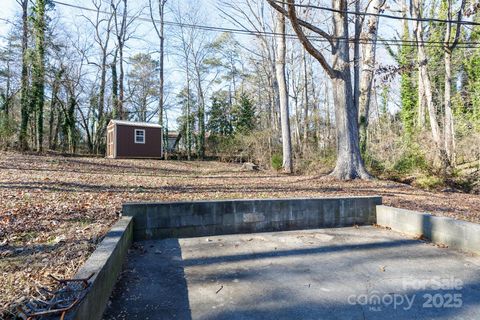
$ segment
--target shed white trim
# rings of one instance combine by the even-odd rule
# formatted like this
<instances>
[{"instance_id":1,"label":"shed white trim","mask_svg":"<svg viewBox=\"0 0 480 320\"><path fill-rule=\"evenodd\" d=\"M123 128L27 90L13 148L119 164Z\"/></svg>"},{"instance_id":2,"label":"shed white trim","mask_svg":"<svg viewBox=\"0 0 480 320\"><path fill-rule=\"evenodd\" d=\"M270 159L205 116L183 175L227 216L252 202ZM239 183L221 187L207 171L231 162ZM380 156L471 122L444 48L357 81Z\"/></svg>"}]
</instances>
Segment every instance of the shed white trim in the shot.
<instances>
[{"instance_id":1,"label":"shed white trim","mask_svg":"<svg viewBox=\"0 0 480 320\"><path fill-rule=\"evenodd\" d=\"M145 134L145 129L134 129L134 143L137 144L145 144L146 136L145 138L146 132Z\"/></svg>"},{"instance_id":2,"label":"shed white trim","mask_svg":"<svg viewBox=\"0 0 480 320\"><path fill-rule=\"evenodd\" d=\"M143 122L137 122L121 120L111 120L111 124L112 123L116 125L136 126L141 127L147 127L158 128L162 128L162 126L158 124Z\"/></svg>"}]
</instances>

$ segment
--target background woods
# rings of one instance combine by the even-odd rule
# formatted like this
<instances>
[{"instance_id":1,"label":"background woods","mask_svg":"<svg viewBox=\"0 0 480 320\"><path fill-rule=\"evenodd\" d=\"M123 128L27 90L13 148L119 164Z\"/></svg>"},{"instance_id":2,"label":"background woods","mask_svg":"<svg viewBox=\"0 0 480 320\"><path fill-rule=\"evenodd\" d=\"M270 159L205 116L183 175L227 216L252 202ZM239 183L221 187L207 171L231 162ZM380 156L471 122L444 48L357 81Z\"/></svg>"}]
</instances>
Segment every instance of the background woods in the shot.
<instances>
[{"instance_id":1,"label":"background woods","mask_svg":"<svg viewBox=\"0 0 480 320\"><path fill-rule=\"evenodd\" d=\"M90 0L77 4L47 0L11 0L13 15L1 18L0 61L0 143L2 148L104 155L106 127L110 119L156 122L163 125L165 132L179 131L182 138L175 156L189 159L214 157L227 161L249 161L289 173L307 171L331 174L340 179L386 177L431 186L447 184L470 191L478 187L480 123L480 16L478 3L472 0L401 0L347 1L273 0L207 1L149 0L137 2L126 0Z\"/></svg>"}]
</instances>

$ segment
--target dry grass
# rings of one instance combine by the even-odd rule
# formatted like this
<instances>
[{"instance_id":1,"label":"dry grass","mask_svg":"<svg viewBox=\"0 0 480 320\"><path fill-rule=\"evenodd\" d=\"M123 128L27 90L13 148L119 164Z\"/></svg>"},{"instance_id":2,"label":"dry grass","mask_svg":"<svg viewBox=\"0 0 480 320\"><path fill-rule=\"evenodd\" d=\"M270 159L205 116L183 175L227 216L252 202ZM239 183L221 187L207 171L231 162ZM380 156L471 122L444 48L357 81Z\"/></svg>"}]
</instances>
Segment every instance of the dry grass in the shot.
<instances>
[{"instance_id":1,"label":"dry grass","mask_svg":"<svg viewBox=\"0 0 480 320\"><path fill-rule=\"evenodd\" d=\"M91 158L25 155L16 153L0 153L0 310L0 318L16 299L33 294L36 285L48 283L47 274L53 274L62 277L70 277L86 259L118 216L122 202L136 200L177 200L239 198L308 197L359 195L381 195L387 205L419 210L480 223L480 196L457 193L434 193L421 190L405 185L387 181L360 181L342 182L334 181L318 176L286 176L268 172L242 172L239 165L211 162L158 161L152 160L115 160Z\"/></svg>"}]
</instances>

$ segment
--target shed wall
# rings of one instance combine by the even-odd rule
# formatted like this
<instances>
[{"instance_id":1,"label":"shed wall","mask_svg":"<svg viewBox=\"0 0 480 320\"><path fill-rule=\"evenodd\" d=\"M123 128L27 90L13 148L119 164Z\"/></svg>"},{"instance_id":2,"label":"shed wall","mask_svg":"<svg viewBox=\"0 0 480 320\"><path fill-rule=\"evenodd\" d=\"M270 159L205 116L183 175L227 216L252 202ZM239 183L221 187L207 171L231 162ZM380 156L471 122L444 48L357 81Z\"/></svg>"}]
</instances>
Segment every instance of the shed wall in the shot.
<instances>
[{"instance_id":1,"label":"shed wall","mask_svg":"<svg viewBox=\"0 0 480 320\"><path fill-rule=\"evenodd\" d=\"M116 158L162 158L162 129L160 128L145 127L141 126L122 125L118 124L116 132ZM145 144L138 144L134 142L135 129L140 129L145 130Z\"/></svg>"}]
</instances>

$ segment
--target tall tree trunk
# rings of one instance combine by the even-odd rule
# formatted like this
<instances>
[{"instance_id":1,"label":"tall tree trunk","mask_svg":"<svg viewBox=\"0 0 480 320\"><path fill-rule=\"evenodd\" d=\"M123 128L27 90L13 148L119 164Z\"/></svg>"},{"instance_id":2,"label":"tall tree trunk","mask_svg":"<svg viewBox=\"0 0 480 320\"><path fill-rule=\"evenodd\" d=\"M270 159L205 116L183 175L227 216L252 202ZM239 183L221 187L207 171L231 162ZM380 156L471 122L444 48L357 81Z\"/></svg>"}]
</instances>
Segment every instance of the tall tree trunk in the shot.
<instances>
[{"instance_id":1,"label":"tall tree trunk","mask_svg":"<svg viewBox=\"0 0 480 320\"><path fill-rule=\"evenodd\" d=\"M366 170L361 156L359 144L358 111L358 107L354 102L354 96L352 90L352 83L350 65L350 60L349 43L346 41L338 41L336 51L333 57L333 69L337 70L337 77L333 79L333 88L335 111L335 117L337 141L337 160L335 168L331 175L338 179L345 180L360 178L369 180L370 176ZM333 14L334 30L334 37L342 39L349 39L348 25L347 0L338 1L332 0L333 8L338 11Z\"/></svg>"},{"instance_id":2,"label":"tall tree trunk","mask_svg":"<svg viewBox=\"0 0 480 320\"><path fill-rule=\"evenodd\" d=\"M159 81L158 104L158 122L162 127L164 135L164 140L162 144L165 158L169 157L168 156L168 129L163 125L164 119L164 104L165 100L164 95L164 43L165 39L164 32L164 27L165 5L168 0L157 0L158 7L159 23L158 27L154 19L153 12L152 0L149 0L150 16L156 33L159 40Z\"/></svg>"},{"instance_id":3,"label":"tall tree trunk","mask_svg":"<svg viewBox=\"0 0 480 320\"><path fill-rule=\"evenodd\" d=\"M109 64L107 64L108 56L110 55L109 48L109 43L112 30L112 21L116 16L116 9L113 10L108 18L102 18L101 2L92 1L92 3L96 8L96 18L95 22L90 21L95 29L95 40L99 47L101 52L100 73L100 80L97 104L97 122L92 121L92 126L91 131L94 136L93 141L95 154L99 154L104 141L107 122L107 118L105 114L106 77ZM103 33L101 25L105 24L105 30ZM96 132L94 126L96 123Z\"/></svg>"},{"instance_id":4,"label":"tall tree trunk","mask_svg":"<svg viewBox=\"0 0 480 320\"><path fill-rule=\"evenodd\" d=\"M7 58L6 65L7 66L6 73L6 87L5 98L3 108L5 115L8 118L10 110L11 94L11 78L12 78L10 66L10 62Z\"/></svg>"},{"instance_id":5,"label":"tall tree trunk","mask_svg":"<svg viewBox=\"0 0 480 320\"><path fill-rule=\"evenodd\" d=\"M371 94L375 68L376 56L376 44L377 40L379 19L378 15L373 15L368 17L366 28L365 36L361 37L366 41L363 45L363 53L362 68L360 84L359 110L360 112L360 142L361 152L364 154L366 150L368 135L368 129L370 110ZM369 13L378 14L386 0L373 0L369 5L367 12Z\"/></svg>"},{"instance_id":6,"label":"tall tree trunk","mask_svg":"<svg viewBox=\"0 0 480 320\"><path fill-rule=\"evenodd\" d=\"M104 129L106 125L106 121L104 113L105 103L106 78L107 68L107 53L106 48L102 51L101 74L100 78L99 95L98 102L97 125L95 141L95 153L99 155L100 151L101 145L103 138Z\"/></svg>"},{"instance_id":7,"label":"tall tree trunk","mask_svg":"<svg viewBox=\"0 0 480 320\"><path fill-rule=\"evenodd\" d=\"M452 23L448 21L444 45L445 81L444 106L445 107L444 128L444 140L447 157L451 166L455 166L456 159L455 152L455 140L454 121L452 109L451 96L452 69L451 67L452 53L458 43L461 32L461 26L460 22L462 18L463 11L466 1L462 0L460 9L457 18L458 23L456 32L452 43L451 44ZM452 0L447 1L448 9L448 20L452 21Z\"/></svg>"},{"instance_id":8,"label":"tall tree trunk","mask_svg":"<svg viewBox=\"0 0 480 320\"><path fill-rule=\"evenodd\" d=\"M160 53L159 66L159 124L163 126L164 108L164 39L165 41L164 34L164 7L167 0L159 0L158 6L160 21L159 32L160 46L160 50L159 55Z\"/></svg>"},{"instance_id":9,"label":"tall tree trunk","mask_svg":"<svg viewBox=\"0 0 480 320\"><path fill-rule=\"evenodd\" d=\"M57 149L58 144L59 130L61 126L62 122L62 112L58 112L57 115L57 119L54 132L53 135L52 149L54 150Z\"/></svg>"},{"instance_id":10,"label":"tall tree trunk","mask_svg":"<svg viewBox=\"0 0 480 320\"><path fill-rule=\"evenodd\" d=\"M125 74L123 62L123 46L122 48L119 52L119 67L118 88L119 91L118 96L118 111L119 115L118 115L121 120L127 119L126 114L124 108L124 99L125 101L124 92L124 82Z\"/></svg>"},{"instance_id":11,"label":"tall tree trunk","mask_svg":"<svg viewBox=\"0 0 480 320\"><path fill-rule=\"evenodd\" d=\"M112 117L115 119L124 119L125 115L123 101L124 103L124 67L123 63L124 49L126 39L127 19L127 0L121 0L123 3L122 14L122 18L120 22L120 27L119 29L118 17L117 19L120 1L111 0L111 6L113 11L113 15L115 27L115 33L117 41L117 47L114 56L114 60L111 65L112 77L112 90L113 113ZM117 61L119 63L120 75L117 74Z\"/></svg>"},{"instance_id":12,"label":"tall tree trunk","mask_svg":"<svg viewBox=\"0 0 480 320\"><path fill-rule=\"evenodd\" d=\"M304 118L303 120L304 124L303 129L303 136L302 153L305 153L308 143L309 121L309 99L308 94L309 96L308 89L308 73L306 57L306 53L304 50L302 58L303 62L304 80L304 110L303 114Z\"/></svg>"},{"instance_id":13,"label":"tall tree trunk","mask_svg":"<svg viewBox=\"0 0 480 320\"><path fill-rule=\"evenodd\" d=\"M332 135L332 124L331 113L330 109L329 96L328 83L325 83L324 90L324 98L325 118L326 116L325 123L325 136L326 144L325 144L327 148L330 148L330 143Z\"/></svg>"},{"instance_id":14,"label":"tall tree trunk","mask_svg":"<svg viewBox=\"0 0 480 320\"><path fill-rule=\"evenodd\" d=\"M360 153L358 123L358 107L355 103L350 66L350 53L349 42L344 40L349 38L348 28L349 24L347 0L332 0L333 14L333 35L305 21L298 19L296 11L295 0L287 0L288 12L273 0L267 0L277 11L289 16L292 27L306 50L317 59L328 76L332 79L334 90L337 138L337 162L334 170L331 175L342 180L359 178L366 179L371 178L366 170ZM305 34L302 27L309 29L327 40L330 44L332 55L332 65L312 43Z\"/></svg>"},{"instance_id":15,"label":"tall tree trunk","mask_svg":"<svg viewBox=\"0 0 480 320\"><path fill-rule=\"evenodd\" d=\"M353 93L354 105L358 108L359 104L360 94L360 40L362 28L362 21L363 17L360 14L360 0L355 0L355 5L354 28L354 34L353 55L354 53L353 60Z\"/></svg>"},{"instance_id":16,"label":"tall tree trunk","mask_svg":"<svg viewBox=\"0 0 480 320\"><path fill-rule=\"evenodd\" d=\"M186 65L187 72L186 76L187 86L187 100L186 121L186 133L187 155L187 160L189 161L191 160L192 142L192 137L191 133L192 129L191 127L190 112L191 108L190 103L191 103L190 98L190 76L189 71L188 56L187 58L187 67Z\"/></svg>"},{"instance_id":17,"label":"tall tree trunk","mask_svg":"<svg viewBox=\"0 0 480 320\"><path fill-rule=\"evenodd\" d=\"M21 0L22 12L22 59L21 82L21 122L19 138L19 145L22 150L28 150L27 131L29 122L30 112L29 90L28 85L29 84L28 77L28 60L27 56L28 44L28 0Z\"/></svg>"},{"instance_id":18,"label":"tall tree trunk","mask_svg":"<svg viewBox=\"0 0 480 320\"><path fill-rule=\"evenodd\" d=\"M201 76L197 66L197 95L199 100L198 107L198 136L197 143L198 143L197 147L198 157L203 160L205 156L205 133L206 135L205 128L205 101L204 94L201 81Z\"/></svg>"},{"instance_id":19,"label":"tall tree trunk","mask_svg":"<svg viewBox=\"0 0 480 320\"><path fill-rule=\"evenodd\" d=\"M111 84L111 90L112 90L111 94L112 98L113 110L112 118L115 119L122 119L122 115L121 117L122 112L120 109L120 100L118 94L118 89L119 85L118 84L117 63L117 54L114 55L114 60L111 64L111 79L112 77Z\"/></svg>"},{"instance_id":20,"label":"tall tree trunk","mask_svg":"<svg viewBox=\"0 0 480 320\"><path fill-rule=\"evenodd\" d=\"M455 141L454 122L452 109L451 98L451 83L452 79L451 72L451 50L446 50L444 58L445 68L445 90L444 94L445 110L445 117L444 134L445 146L446 154L449 160L450 165L454 166L455 162Z\"/></svg>"},{"instance_id":21,"label":"tall tree trunk","mask_svg":"<svg viewBox=\"0 0 480 320\"><path fill-rule=\"evenodd\" d=\"M158 112L158 117L159 115L158 123L163 126L164 108L164 39L165 41L164 32L164 27L165 5L168 0L157 0L157 7L159 18L159 24L157 27L157 22L154 17L153 13L153 9L152 0L149 0L150 17L156 33L159 40L159 89Z\"/></svg>"},{"instance_id":22,"label":"tall tree trunk","mask_svg":"<svg viewBox=\"0 0 480 320\"><path fill-rule=\"evenodd\" d=\"M272 110L273 114L272 114L274 121L274 128L277 133L281 128L281 123L279 115L280 109L280 94L279 83L277 77L277 71L276 56L278 53L273 50L272 49L273 53L269 58L272 77L271 77L273 93L273 101Z\"/></svg>"},{"instance_id":23,"label":"tall tree trunk","mask_svg":"<svg viewBox=\"0 0 480 320\"><path fill-rule=\"evenodd\" d=\"M282 35L277 39L276 76L278 84L279 93L280 113L281 120L282 142L283 166L284 173L293 173L293 166L290 125L288 99L287 86L285 74L286 45L285 26L285 17L282 13L277 13L277 20L276 33Z\"/></svg>"},{"instance_id":24,"label":"tall tree trunk","mask_svg":"<svg viewBox=\"0 0 480 320\"><path fill-rule=\"evenodd\" d=\"M164 126L164 104L165 100L164 95L164 44L165 40L164 31L164 18L165 14L164 9L166 0L159 0L160 31L160 48L159 56L160 54L159 63L159 123L162 127L162 130L164 134L164 140L162 144L164 152L165 159L168 159L168 127L165 125L169 123L167 120Z\"/></svg>"},{"instance_id":25,"label":"tall tree trunk","mask_svg":"<svg viewBox=\"0 0 480 320\"><path fill-rule=\"evenodd\" d=\"M294 122L294 138L295 144L293 145L293 149L297 151L301 150L302 143L301 140L302 136L301 135L301 116L302 112L299 107L299 100L297 88L293 89L297 93L292 97L293 99L295 113Z\"/></svg>"},{"instance_id":26,"label":"tall tree trunk","mask_svg":"<svg viewBox=\"0 0 480 320\"><path fill-rule=\"evenodd\" d=\"M127 24L127 0L123 0L124 4L123 14L122 18L121 35L121 45L119 45L119 72L120 70L118 81L119 94L118 99L118 110L120 119L126 119L124 107L124 80L125 76L124 67L124 52L125 40Z\"/></svg>"},{"instance_id":27,"label":"tall tree trunk","mask_svg":"<svg viewBox=\"0 0 480 320\"><path fill-rule=\"evenodd\" d=\"M37 151L40 152L43 150L43 137L44 133L43 128L44 107L45 69L45 39L46 19L45 15L46 5L46 0L36 0L35 7L34 25L35 43L35 55L33 67L33 85L34 105L37 116L36 121L37 123L36 127L37 131L36 138Z\"/></svg>"},{"instance_id":28,"label":"tall tree trunk","mask_svg":"<svg viewBox=\"0 0 480 320\"><path fill-rule=\"evenodd\" d=\"M53 92L52 90L52 99L50 104L49 121L49 129L48 142L48 146L49 150L53 150L53 139L54 125L55 115L56 105Z\"/></svg>"},{"instance_id":29,"label":"tall tree trunk","mask_svg":"<svg viewBox=\"0 0 480 320\"><path fill-rule=\"evenodd\" d=\"M426 102L424 84L422 79L422 75L419 71L418 73L418 77L417 81L418 87L418 112L417 123L417 127L422 130L425 128L426 122Z\"/></svg>"},{"instance_id":30,"label":"tall tree trunk","mask_svg":"<svg viewBox=\"0 0 480 320\"><path fill-rule=\"evenodd\" d=\"M423 40L423 24L418 20L422 18L420 0L413 0L413 18L417 19L416 24L415 33L417 42L418 54L418 66L420 79L423 85L429 117L432 136L436 148L437 154L443 166L448 167L448 160L443 143L442 142L440 129L435 108L433 101L432 85L430 79L427 68L428 61Z\"/></svg>"},{"instance_id":31,"label":"tall tree trunk","mask_svg":"<svg viewBox=\"0 0 480 320\"><path fill-rule=\"evenodd\" d=\"M63 73L63 67L61 66L59 70L56 73L52 88L51 100L50 105L49 130L49 137L48 139L49 149L53 149L54 145L53 146L54 134L54 126L55 114L56 112L58 117L57 106L57 97L60 85L61 78Z\"/></svg>"},{"instance_id":32,"label":"tall tree trunk","mask_svg":"<svg viewBox=\"0 0 480 320\"><path fill-rule=\"evenodd\" d=\"M76 150L75 127L75 110L77 102L75 96L73 90L69 92L69 96L67 108L65 116L65 125L67 133L67 140L69 153L74 154Z\"/></svg>"}]
</instances>

